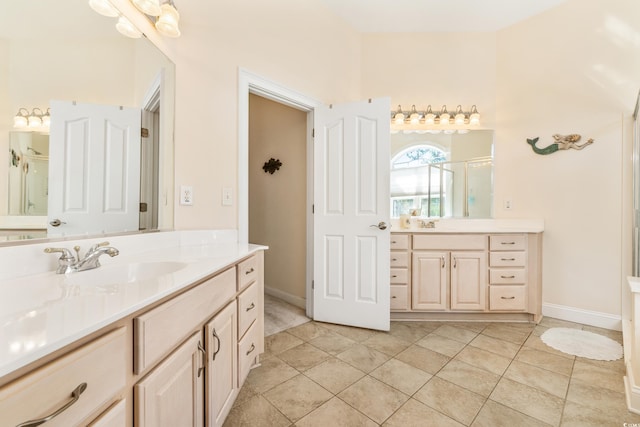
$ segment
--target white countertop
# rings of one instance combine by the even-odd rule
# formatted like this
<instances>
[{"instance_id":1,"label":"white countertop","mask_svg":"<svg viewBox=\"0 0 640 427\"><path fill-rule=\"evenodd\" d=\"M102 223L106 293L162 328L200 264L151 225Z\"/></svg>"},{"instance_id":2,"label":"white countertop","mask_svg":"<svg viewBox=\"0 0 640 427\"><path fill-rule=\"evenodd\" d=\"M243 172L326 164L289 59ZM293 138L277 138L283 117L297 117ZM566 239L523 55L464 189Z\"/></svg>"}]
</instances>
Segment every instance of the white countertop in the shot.
<instances>
[{"instance_id":1,"label":"white countertop","mask_svg":"<svg viewBox=\"0 0 640 427\"><path fill-rule=\"evenodd\" d=\"M540 219L456 219L444 218L440 219L426 218L419 218L411 217L411 227L401 229L399 219L391 219L391 232L429 233L433 234L442 233L540 233L544 231L544 221ZM419 221L429 222L430 221L435 221L435 228L428 228L420 227Z\"/></svg>"},{"instance_id":2,"label":"white countertop","mask_svg":"<svg viewBox=\"0 0 640 427\"><path fill-rule=\"evenodd\" d=\"M247 256L266 247L257 245L235 243L232 234L221 238L215 231L200 232L170 232L114 238L111 245L120 250L120 255L113 258L102 256L100 260L103 266L98 269L64 275L49 271L13 277L0 277L0 378L124 317L180 290L198 280L217 272ZM115 264L130 265L152 262L174 262L183 263L177 271L156 277L128 283L118 283L102 279L103 283L95 284L94 279L101 280L100 271L116 271ZM49 258L56 260L51 254L42 254L43 244L32 247L32 253L25 255L25 247L3 248L0 257L25 258L28 263L33 256L42 257L42 264L51 265ZM56 246L71 247L76 243L86 247L94 241L56 242ZM146 238L148 245L141 244ZM25 270L18 266L17 271Z\"/></svg>"}]
</instances>

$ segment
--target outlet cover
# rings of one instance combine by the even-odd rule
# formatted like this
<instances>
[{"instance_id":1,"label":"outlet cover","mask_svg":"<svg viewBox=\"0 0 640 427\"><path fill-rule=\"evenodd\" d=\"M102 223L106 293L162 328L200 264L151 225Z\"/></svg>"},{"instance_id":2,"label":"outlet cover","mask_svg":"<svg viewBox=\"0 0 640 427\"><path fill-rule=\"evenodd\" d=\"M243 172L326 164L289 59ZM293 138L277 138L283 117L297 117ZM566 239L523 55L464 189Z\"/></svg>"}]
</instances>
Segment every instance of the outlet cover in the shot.
<instances>
[{"instance_id":1,"label":"outlet cover","mask_svg":"<svg viewBox=\"0 0 640 427\"><path fill-rule=\"evenodd\" d=\"M512 210L513 206L513 203L511 199L505 199L504 202L504 206L503 204L504 210Z\"/></svg>"},{"instance_id":2,"label":"outlet cover","mask_svg":"<svg viewBox=\"0 0 640 427\"><path fill-rule=\"evenodd\" d=\"M192 186L181 186L180 189L180 204L183 205L193 205L193 190Z\"/></svg>"}]
</instances>

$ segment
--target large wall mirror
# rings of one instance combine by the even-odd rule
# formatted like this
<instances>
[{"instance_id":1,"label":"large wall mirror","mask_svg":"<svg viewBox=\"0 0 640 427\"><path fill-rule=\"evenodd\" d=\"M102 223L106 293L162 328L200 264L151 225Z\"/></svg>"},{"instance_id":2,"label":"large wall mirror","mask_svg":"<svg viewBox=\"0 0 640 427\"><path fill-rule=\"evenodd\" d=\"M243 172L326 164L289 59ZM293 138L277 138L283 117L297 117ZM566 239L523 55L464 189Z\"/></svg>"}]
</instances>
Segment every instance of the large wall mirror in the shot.
<instances>
[{"instance_id":1,"label":"large wall mirror","mask_svg":"<svg viewBox=\"0 0 640 427\"><path fill-rule=\"evenodd\" d=\"M87 0L22 0L6 2L0 15L0 85L7 96L0 97L0 177L0 242L28 238L83 235L152 229L173 227L173 155L175 65L145 37L134 39L123 36L114 28L118 18L109 18L98 14L89 7ZM21 107L31 112L35 107L45 112L56 100L75 105L96 105L139 110L142 128L148 129L149 136L140 140L140 192L135 203L140 207L138 227L119 230L104 230L100 224L89 225L80 231L46 230L52 219L47 213L48 197L53 191L47 177L56 164L49 159L49 129L42 127L15 128L13 118ZM68 178L81 182L82 176Z\"/></svg>"},{"instance_id":2,"label":"large wall mirror","mask_svg":"<svg viewBox=\"0 0 640 427\"><path fill-rule=\"evenodd\" d=\"M395 218L405 215L424 217L477 218L491 218L493 202L493 146L494 132L490 130L470 130L461 132L398 131L391 134L391 193L390 208L391 216Z\"/></svg>"}]
</instances>

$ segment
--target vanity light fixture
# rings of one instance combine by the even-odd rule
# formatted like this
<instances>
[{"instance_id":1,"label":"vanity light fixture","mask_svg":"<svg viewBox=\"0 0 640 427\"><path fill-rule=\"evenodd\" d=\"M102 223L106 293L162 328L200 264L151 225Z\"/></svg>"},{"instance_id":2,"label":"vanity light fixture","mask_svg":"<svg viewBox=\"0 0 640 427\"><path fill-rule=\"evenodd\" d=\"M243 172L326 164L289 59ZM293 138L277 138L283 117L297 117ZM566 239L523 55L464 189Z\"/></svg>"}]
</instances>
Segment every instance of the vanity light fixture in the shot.
<instances>
[{"instance_id":1,"label":"vanity light fixture","mask_svg":"<svg viewBox=\"0 0 640 427\"><path fill-rule=\"evenodd\" d=\"M14 117L14 128L20 128L27 127L28 125L28 120L29 112L28 110L24 108L20 108L17 113Z\"/></svg>"},{"instance_id":2,"label":"vanity light fixture","mask_svg":"<svg viewBox=\"0 0 640 427\"><path fill-rule=\"evenodd\" d=\"M33 109L31 113L28 117L28 127L41 127L43 124L42 118L44 114L41 109L37 108Z\"/></svg>"},{"instance_id":3,"label":"vanity light fixture","mask_svg":"<svg viewBox=\"0 0 640 427\"><path fill-rule=\"evenodd\" d=\"M417 112L415 105L412 105L409 118L411 124L418 124L422 116L422 115Z\"/></svg>"},{"instance_id":4,"label":"vanity light fixture","mask_svg":"<svg viewBox=\"0 0 640 427\"><path fill-rule=\"evenodd\" d=\"M161 15L162 12L160 4L160 0L130 0L136 8L147 15L156 17Z\"/></svg>"},{"instance_id":5,"label":"vanity light fixture","mask_svg":"<svg viewBox=\"0 0 640 427\"><path fill-rule=\"evenodd\" d=\"M169 0L168 2L161 5L161 13L155 23L156 29L163 35L175 38L180 36L179 23L180 16L172 0Z\"/></svg>"},{"instance_id":6,"label":"vanity light fixture","mask_svg":"<svg viewBox=\"0 0 640 427\"><path fill-rule=\"evenodd\" d=\"M50 108L47 108L47 110L42 117L42 125L46 127L50 127L51 120L50 113Z\"/></svg>"},{"instance_id":7,"label":"vanity light fixture","mask_svg":"<svg viewBox=\"0 0 640 427\"><path fill-rule=\"evenodd\" d=\"M439 116L441 126L442 125L449 125L450 123L450 115L447 110L446 107L446 105L443 105L442 109Z\"/></svg>"},{"instance_id":8,"label":"vanity light fixture","mask_svg":"<svg viewBox=\"0 0 640 427\"><path fill-rule=\"evenodd\" d=\"M401 105L398 105L398 110L391 112L391 120L392 130L397 131L402 131L405 133L419 132L439 133L445 130L451 130L453 132L464 133L468 132L468 126L478 126L480 123L480 115L475 104L472 106L469 111L465 112L461 105L456 106L455 113L450 114L447 109L446 105L443 105L441 111L434 113L430 104L423 112L416 110L414 103L409 111L403 111Z\"/></svg>"},{"instance_id":9,"label":"vanity light fixture","mask_svg":"<svg viewBox=\"0 0 640 427\"><path fill-rule=\"evenodd\" d=\"M127 37L132 38L141 38L142 34L125 16L120 16L116 25L116 29L122 34Z\"/></svg>"},{"instance_id":10,"label":"vanity light fixture","mask_svg":"<svg viewBox=\"0 0 640 427\"><path fill-rule=\"evenodd\" d=\"M89 4L92 9L101 15L109 17L116 17L119 15L119 11L107 0L89 0Z\"/></svg>"},{"instance_id":11,"label":"vanity light fixture","mask_svg":"<svg viewBox=\"0 0 640 427\"><path fill-rule=\"evenodd\" d=\"M394 115L393 118L394 123L397 124L403 124L404 122L405 116L403 112L402 113L401 105L398 105L398 109Z\"/></svg>"}]
</instances>

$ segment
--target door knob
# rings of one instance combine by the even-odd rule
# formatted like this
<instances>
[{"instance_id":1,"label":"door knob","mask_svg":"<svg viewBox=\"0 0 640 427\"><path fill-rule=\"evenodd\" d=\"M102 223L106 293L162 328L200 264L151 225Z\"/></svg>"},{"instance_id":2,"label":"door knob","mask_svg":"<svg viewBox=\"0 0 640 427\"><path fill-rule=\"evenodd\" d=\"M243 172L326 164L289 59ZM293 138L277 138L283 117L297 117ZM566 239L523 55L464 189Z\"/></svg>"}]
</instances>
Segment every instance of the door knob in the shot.
<instances>
[{"instance_id":1,"label":"door knob","mask_svg":"<svg viewBox=\"0 0 640 427\"><path fill-rule=\"evenodd\" d=\"M380 222L376 225L372 225L369 227L376 227L381 230L385 230L387 228L387 224L384 222Z\"/></svg>"},{"instance_id":2,"label":"door knob","mask_svg":"<svg viewBox=\"0 0 640 427\"><path fill-rule=\"evenodd\" d=\"M54 227L57 227L61 225L62 224L66 224L66 222L64 222L58 219L51 220L49 224Z\"/></svg>"}]
</instances>

